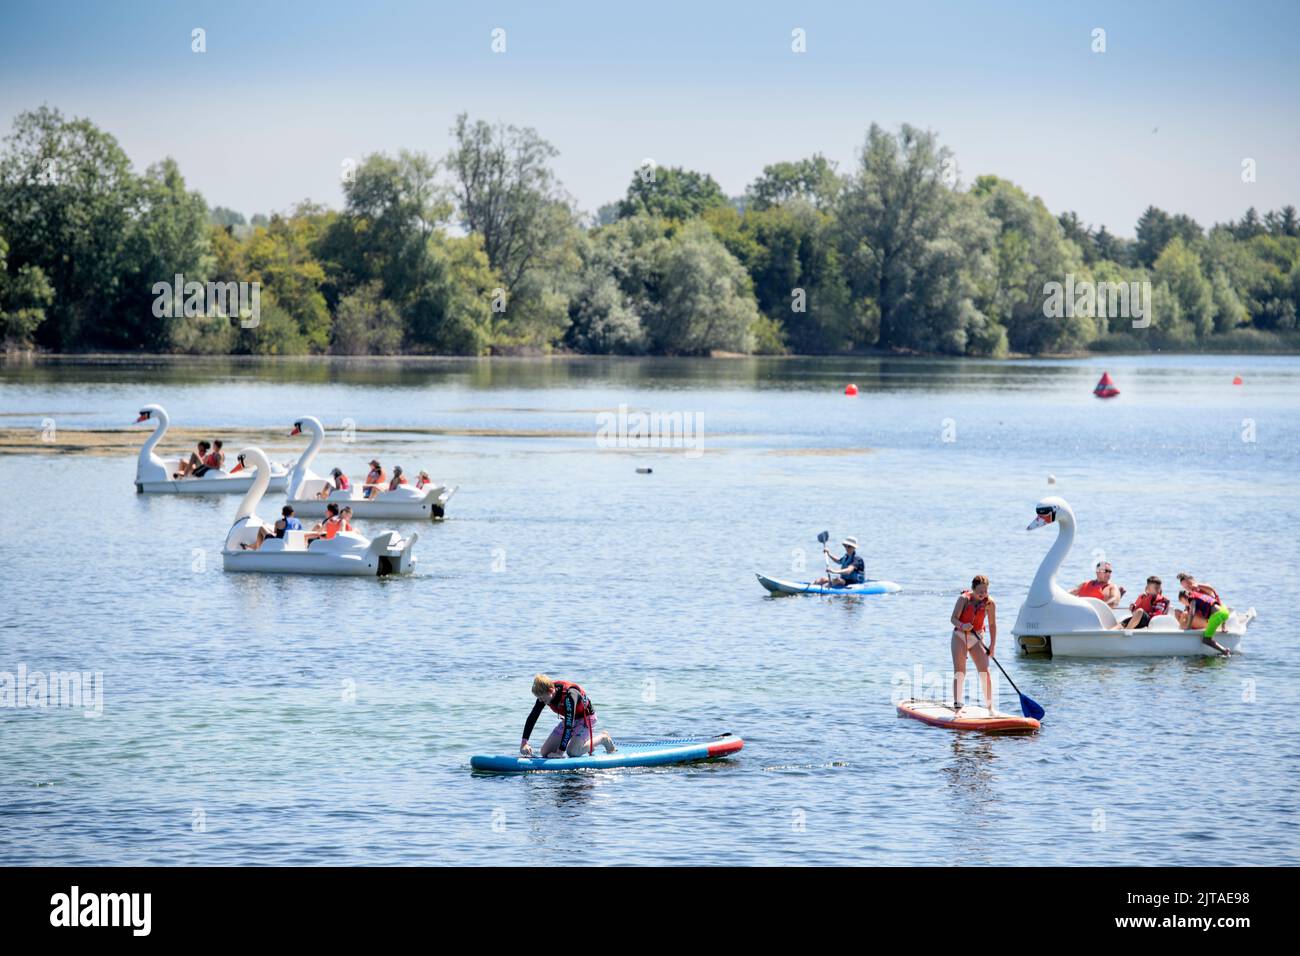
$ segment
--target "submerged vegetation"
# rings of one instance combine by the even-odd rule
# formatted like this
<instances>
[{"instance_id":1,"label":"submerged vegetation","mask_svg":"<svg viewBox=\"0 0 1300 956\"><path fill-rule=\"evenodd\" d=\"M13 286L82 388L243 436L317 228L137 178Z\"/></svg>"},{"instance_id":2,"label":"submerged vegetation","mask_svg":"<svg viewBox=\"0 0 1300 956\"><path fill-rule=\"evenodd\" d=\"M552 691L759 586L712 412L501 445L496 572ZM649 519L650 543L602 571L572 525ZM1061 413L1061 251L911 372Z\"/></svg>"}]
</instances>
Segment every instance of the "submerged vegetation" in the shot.
<instances>
[{"instance_id":1,"label":"submerged vegetation","mask_svg":"<svg viewBox=\"0 0 1300 956\"><path fill-rule=\"evenodd\" d=\"M6 347L56 351L121 350L206 354L462 354L554 350L616 354L835 353L874 348L958 355L1050 354L1086 349L1265 349L1294 346L1300 302L1300 227L1294 207L1204 228L1188 217L1151 207L1139 219L1133 241L1085 225L1072 211L1056 215L1012 182L986 175L964 186L935 134L905 126L893 133L871 126L854 168L842 171L821 155L768 165L741 197L729 198L709 174L676 167L635 169L624 197L582 217L550 168L557 151L535 131L457 117L448 156L372 154L344 182L344 207L336 211L308 201L268 217L209 207L168 158L137 174L115 139L92 123L44 107L18 116L0 158L0 338ZM200 316L159 307L157 288L182 276L187 283L257 284L257 319L206 303ZM1146 290L1146 314L1101 307L1103 294L1045 310L1062 288Z\"/></svg>"}]
</instances>

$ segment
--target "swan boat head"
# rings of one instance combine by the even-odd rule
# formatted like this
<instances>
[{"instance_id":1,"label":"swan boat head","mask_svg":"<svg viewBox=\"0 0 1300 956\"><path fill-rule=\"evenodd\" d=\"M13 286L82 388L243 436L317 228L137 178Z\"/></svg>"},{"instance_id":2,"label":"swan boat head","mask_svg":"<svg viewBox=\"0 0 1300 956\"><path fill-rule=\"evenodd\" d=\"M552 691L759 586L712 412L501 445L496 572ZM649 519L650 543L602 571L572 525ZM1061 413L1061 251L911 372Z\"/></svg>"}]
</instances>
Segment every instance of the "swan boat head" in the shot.
<instances>
[{"instance_id":1,"label":"swan boat head","mask_svg":"<svg viewBox=\"0 0 1300 956\"><path fill-rule=\"evenodd\" d=\"M140 408L135 424L154 422L154 431L146 440L139 453L137 462L136 483L138 488L143 481L166 481L177 465L170 465L155 453L155 448L169 427L169 418L165 410L160 405L152 404Z\"/></svg>"},{"instance_id":2,"label":"swan boat head","mask_svg":"<svg viewBox=\"0 0 1300 956\"><path fill-rule=\"evenodd\" d=\"M1028 524L1027 531L1053 524L1058 526L1058 538L1042 561L1018 614L1012 634L1042 635L1105 629L1114 623L1113 616L1103 602L1070 594L1057 583L1056 575L1073 543L1076 526L1075 515L1069 504L1062 498L1051 496L1040 500L1035 508L1035 518Z\"/></svg>"}]
</instances>

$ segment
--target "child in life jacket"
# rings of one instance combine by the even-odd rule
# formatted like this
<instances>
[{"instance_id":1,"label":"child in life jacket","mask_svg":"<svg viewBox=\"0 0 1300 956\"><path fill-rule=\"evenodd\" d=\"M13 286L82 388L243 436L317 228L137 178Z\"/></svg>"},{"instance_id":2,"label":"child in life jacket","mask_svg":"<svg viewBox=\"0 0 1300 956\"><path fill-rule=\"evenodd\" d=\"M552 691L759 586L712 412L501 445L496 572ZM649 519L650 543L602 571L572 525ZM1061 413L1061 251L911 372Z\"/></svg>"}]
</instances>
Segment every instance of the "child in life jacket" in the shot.
<instances>
[{"instance_id":1,"label":"child in life jacket","mask_svg":"<svg viewBox=\"0 0 1300 956\"><path fill-rule=\"evenodd\" d=\"M1167 613L1170 605L1170 600L1162 594L1162 583L1160 578L1154 575L1147 578L1145 590L1130 607L1131 616L1120 625L1125 629L1135 629L1147 627L1153 618Z\"/></svg>"},{"instance_id":2,"label":"child in life jacket","mask_svg":"<svg viewBox=\"0 0 1300 956\"><path fill-rule=\"evenodd\" d=\"M1216 649L1223 657L1231 656L1231 652L1225 647L1214 639L1214 634L1230 618L1231 610L1222 604L1217 595L1211 591L1197 590L1181 590L1178 596L1185 610L1177 613L1176 617L1184 629L1195 630L1203 629L1202 642Z\"/></svg>"},{"instance_id":3,"label":"child in life jacket","mask_svg":"<svg viewBox=\"0 0 1300 956\"><path fill-rule=\"evenodd\" d=\"M594 746L599 742L609 754L617 750L608 732L595 729L596 718L593 704L583 688L576 683L551 678L543 674L536 674L532 687L532 693L536 700L524 727L519 753L526 757L534 755L529 739L542 710L548 707L562 718L552 731L541 748L540 756L544 758L589 755L594 752Z\"/></svg>"}]
</instances>

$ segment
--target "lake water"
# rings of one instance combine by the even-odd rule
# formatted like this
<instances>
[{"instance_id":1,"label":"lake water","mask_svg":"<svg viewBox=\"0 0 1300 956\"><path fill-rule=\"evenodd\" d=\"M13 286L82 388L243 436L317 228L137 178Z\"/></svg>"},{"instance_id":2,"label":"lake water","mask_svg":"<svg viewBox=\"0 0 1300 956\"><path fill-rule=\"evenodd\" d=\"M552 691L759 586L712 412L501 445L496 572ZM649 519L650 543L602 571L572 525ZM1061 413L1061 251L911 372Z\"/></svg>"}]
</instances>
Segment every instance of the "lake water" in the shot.
<instances>
[{"instance_id":1,"label":"lake water","mask_svg":"<svg viewBox=\"0 0 1300 956\"><path fill-rule=\"evenodd\" d=\"M0 864L533 864L564 848L596 864L1295 864L1300 858L1295 797L1300 751L1289 725L1300 703L1300 665L1289 590L1299 566L1300 358L1110 357L1082 361L774 360L625 360L0 366L0 429L50 430L52 454L0 454L0 481L12 490L1 564L0 673L70 671L102 673L102 716L84 717L84 707L0 707ZM421 525L414 576L379 580L225 574L219 552L239 497L153 497L134 494L134 453L59 454L58 431L125 426L147 402L166 406L174 426L289 428L294 418L313 413L331 430L317 470L339 463L355 477L372 454L460 485L444 523ZM1015 656L1009 627L1056 529L1025 532L1037 498L1054 492L1072 503L1080 530L1061 577L1068 587L1090 576L1095 554L1104 553L1131 594L1154 572L1173 590L1184 568L1214 582L1232 606L1259 610L1241 655L1229 660L1046 661ZM733 731L747 742L738 758L706 765L579 775L477 776L468 770L469 755L515 750L537 670L582 682L617 740ZM1048 715L1036 737L961 736L895 717L893 700L914 673L941 681L950 669L948 617L956 595L976 571L990 575L1003 629L999 658ZM752 572L797 578L818 564L820 530L861 539L869 574L901 582L903 594L869 598L766 597ZM596 416L619 409L697 416L702 450L610 448ZM1090 393L1105 368L1124 392L1108 403ZM345 418L359 428L355 445L338 440ZM287 436L273 458L299 447Z\"/></svg>"}]
</instances>

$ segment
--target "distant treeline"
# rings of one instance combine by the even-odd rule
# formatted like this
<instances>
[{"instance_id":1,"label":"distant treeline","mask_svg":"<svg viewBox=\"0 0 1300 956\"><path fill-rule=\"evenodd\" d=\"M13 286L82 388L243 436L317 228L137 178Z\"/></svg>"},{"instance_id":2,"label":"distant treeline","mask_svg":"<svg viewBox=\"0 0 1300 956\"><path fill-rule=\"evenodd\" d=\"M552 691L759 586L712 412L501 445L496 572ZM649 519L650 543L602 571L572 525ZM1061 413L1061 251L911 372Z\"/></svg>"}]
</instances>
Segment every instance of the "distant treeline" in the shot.
<instances>
[{"instance_id":1,"label":"distant treeline","mask_svg":"<svg viewBox=\"0 0 1300 956\"><path fill-rule=\"evenodd\" d=\"M1057 215L1009 181L986 175L963 187L950 154L932 134L905 125L894 134L872 125L855 166L843 173L821 155L767 166L742 197L728 198L709 174L679 167L634 169L625 197L584 218L551 170L556 150L533 130L456 118L451 152L440 159L413 152L371 155L345 171L342 211L307 202L267 218L209 207L169 158L137 175L114 138L90 122L44 107L18 116L0 157L0 335L7 348L254 354L468 354L553 350L620 354L833 353L879 348L959 355L1044 354L1093 349L1271 348L1294 342L1300 298L1300 226L1293 206L1205 228L1185 215L1147 208L1131 241L1084 225L1072 211ZM198 318L160 307L157 288L181 274L187 282L258 283L260 309L255 321L208 306ZM1084 305L1054 319L1043 314L1049 289L1149 283L1150 307L1145 323Z\"/></svg>"}]
</instances>

